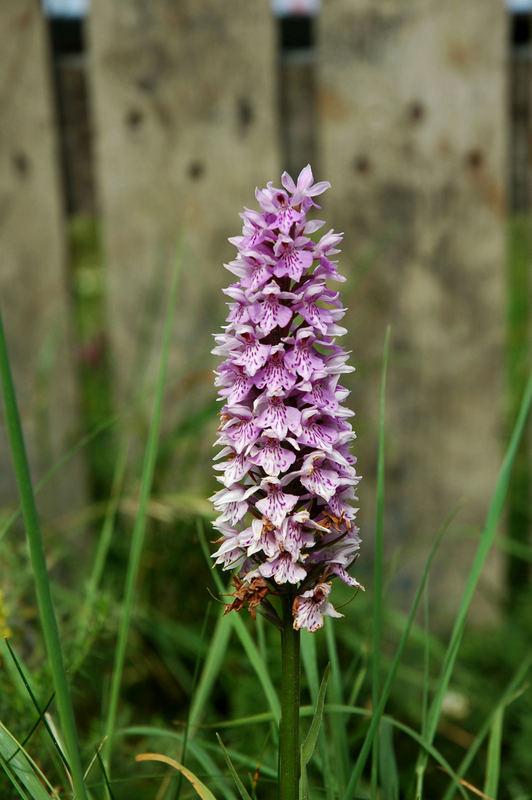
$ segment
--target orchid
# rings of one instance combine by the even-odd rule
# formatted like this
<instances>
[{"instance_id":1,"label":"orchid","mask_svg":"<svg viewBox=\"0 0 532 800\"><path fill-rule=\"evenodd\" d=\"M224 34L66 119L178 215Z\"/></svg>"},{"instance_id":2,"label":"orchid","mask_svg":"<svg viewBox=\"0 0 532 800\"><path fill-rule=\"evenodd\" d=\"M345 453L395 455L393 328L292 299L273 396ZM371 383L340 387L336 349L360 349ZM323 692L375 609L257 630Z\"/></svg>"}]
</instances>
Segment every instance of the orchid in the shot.
<instances>
[{"instance_id":1,"label":"orchid","mask_svg":"<svg viewBox=\"0 0 532 800\"><path fill-rule=\"evenodd\" d=\"M334 577L351 586L364 588L347 572L357 556L360 540L355 518L356 459L349 450L354 434L349 420L353 413L342 404L350 392L339 383L342 375L354 370L347 363L348 354L336 341L346 332L338 323L345 313L339 294L327 286L327 279L342 280L333 257L343 236L330 230L315 243L311 237L325 222L306 219L318 196L331 186L328 182L314 182L310 164L302 170L295 182L285 171L281 178L282 189L269 184L255 195L262 211L244 209L242 235L229 239L237 248L237 257L225 266L239 280L223 290L229 299L229 311L223 333L216 335L213 353L224 359L215 374L221 405L218 445L222 447L215 466L222 488L211 498L219 515L214 525L220 536L214 558L224 569L239 568L234 601L229 608L239 610L247 602L254 614L259 604L270 617L275 614L268 597L280 594L290 599L293 629L315 631L323 626L323 616L341 617L328 598Z\"/></svg>"}]
</instances>

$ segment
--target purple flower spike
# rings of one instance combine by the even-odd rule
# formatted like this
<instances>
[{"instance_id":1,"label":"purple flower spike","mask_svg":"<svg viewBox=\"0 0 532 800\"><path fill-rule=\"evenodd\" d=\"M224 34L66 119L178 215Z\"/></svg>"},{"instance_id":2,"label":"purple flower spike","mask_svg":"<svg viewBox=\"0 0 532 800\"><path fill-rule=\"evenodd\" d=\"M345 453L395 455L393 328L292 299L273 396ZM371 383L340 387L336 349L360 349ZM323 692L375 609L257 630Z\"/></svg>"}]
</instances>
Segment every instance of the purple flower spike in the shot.
<instances>
[{"instance_id":1,"label":"purple flower spike","mask_svg":"<svg viewBox=\"0 0 532 800\"><path fill-rule=\"evenodd\" d=\"M341 375L354 369L346 363L348 354L335 340L346 332L338 323L345 313L339 294L326 286L328 280L344 281L332 259L343 236L331 230L315 242L310 237L325 223L307 219L307 212L316 204L313 199L331 186L328 182L314 183L311 167L307 165L295 181L284 172L279 190L270 183L255 194L262 211L244 209L242 235L229 239L237 248L237 257L226 266L239 280L224 290L231 302L224 332L216 335L213 353L224 358L215 375L222 405L215 470L223 487L211 498L219 515L214 526L219 535L214 559L226 569L240 568L234 580L235 598L228 611L248 605L253 615L257 606L268 603L268 595L286 594L293 599L294 628L315 631L322 627L324 615L340 617L328 598L334 577L351 587L364 588L347 572L357 557L360 541L355 521L356 460L348 450L355 436L348 420L354 414L342 404L349 393L340 383Z\"/></svg>"}]
</instances>

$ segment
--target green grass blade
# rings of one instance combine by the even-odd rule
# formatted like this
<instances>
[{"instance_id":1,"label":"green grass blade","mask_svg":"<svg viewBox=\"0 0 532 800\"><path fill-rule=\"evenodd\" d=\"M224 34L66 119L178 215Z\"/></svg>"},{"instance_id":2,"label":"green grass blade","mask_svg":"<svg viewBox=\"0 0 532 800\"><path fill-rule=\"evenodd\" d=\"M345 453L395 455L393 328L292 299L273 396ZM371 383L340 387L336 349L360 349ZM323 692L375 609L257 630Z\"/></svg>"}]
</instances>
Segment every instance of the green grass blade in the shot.
<instances>
[{"instance_id":1,"label":"green grass blade","mask_svg":"<svg viewBox=\"0 0 532 800\"><path fill-rule=\"evenodd\" d=\"M75 643L77 648L81 648L86 639L93 609L112 538L113 530L127 463L128 445L124 441L120 446L116 462L110 498L107 507L99 539L93 566L87 586L86 596L79 614L79 623Z\"/></svg>"},{"instance_id":2,"label":"green grass blade","mask_svg":"<svg viewBox=\"0 0 532 800\"><path fill-rule=\"evenodd\" d=\"M96 748L93 755L86 768L84 777L86 781L89 776L94 766L98 762L98 757L104 744L103 739Z\"/></svg>"},{"instance_id":3,"label":"green grass blade","mask_svg":"<svg viewBox=\"0 0 532 800\"><path fill-rule=\"evenodd\" d=\"M424 618L424 626L425 638L423 652L423 683L422 706L421 721L422 719L422 734L425 735L428 716L428 702L430 679L430 647L429 624L429 589L426 585L424 595L424 606L423 610Z\"/></svg>"},{"instance_id":4,"label":"green grass blade","mask_svg":"<svg viewBox=\"0 0 532 800\"><path fill-rule=\"evenodd\" d=\"M268 723L276 721L272 711L267 711L232 719L219 720L211 723L204 723L200 728L207 729L221 729L238 727L243 726L254 726L261 723ZM315 709L311 706L306 707L302 705L301 716L311 716ZM302 710L306 708L311 710L307 714Z\"/></svg>"},{"instance_id":5,"label":"green grass blade","mask_svg":"<svg viewBox=\"0 0 532 800\"><path fill-rule=\"evenodd\" d=\"M112 791L109 777L101 756L100 747L96 752L96 758L98 762L103 778L108 800L115 800L114 794Z\"/></svg>"},{"instance_id":6,"label":"green grass blade","mask_svg":"<svg viewBox=\"0 0 532 800\"><path fill-rule=\"evenodd\" d=\"M335 718L331 719L331 737L333 745L333 760L336 780L339 790L343 791L346 785L349 761L348 740L346 721L342 714ZM325 617L324 625L328 656L331 667L331 671L329 695L332 703L343 705L343 694L342 677L336 645L334 628L335 622L329 617Z\"/></svg>"},{"instance_id":7,"label":"green grass blade","mask_svg":"<svg viewBox=\"0 0 532 800\"><path fill-rule=\"evenodd\" d=\"M382 794L383 800L399 800L399 779L393 743L393 726L386 720L382 720L379 730L379 766L380 782L382 789Z\"/></svg>"},{"instance_id":8,"label":"green grass blade","mask_svg":"<svg viewBox=\"0 0 532 800\"><path fill-rule=\"evenodd\" d=\"M375 544L374 567L373 607L373 644L372 667L372 700L373 708L377 708L380 690L382 635L383 579L383 529L384 495L385 435L385 414L387 369L389 353L390 327L388 326L385 338L382 366L379 411L379 421L377 475ZM371 792L372 798L377 798L377 787L379 736L375 736L373 743L371 778Z\"/></svg>"},{"instance_id":9,"label":"green grass blade","mask_svg":"<svg viewBox=\"0 0 532 800\"><path fill-rule=\"evenodd\" d=\"M28 679L17 656L12 647L9 640L5 640L6 647L18 673L32 704L38 715L37 720L28 734L22 744L24 746L30 738L41 722L45 728L56 751L68 770L69 766L65 758L63 751L58 742L46 718L45 714L52 701L51 699L42 710L31 687Z\"/></svg>"},{"instance_id":10,"label":"green grass blade","mask_svg":"<svg viewBox=\"0 0 532 800\"><path fill-rule=\"evenodd\" d=\"M2 757L0 755L0 766L4 772L7 776L18 795L20 797L24 800L31 800L30 796L23 791L14 774Z\"/></svg>"},{"instance_id":11,"label":"green grass blade","mask_svg":"<svg viewBox=\"0 0 532 800\"><path fill-rule=\"evenodd\" d=\"M484 787L484 793L494 800L497 798L500 772L501 749L504 717L504 707L501 706L496 709L493 720L488 745L487 756L486 775Z\"/></svg>"},{"instance_id":12,"label":"green grass blade","mask_svg":"<svg viewBox=\"0 0 532 800\"><path fill-rule=\"evenodd\" d=\"M266 664L263 663L259 651L252 638L247 630L243 621L237 614L232 612L228 617L242 645L250 662L253 667L262 686L267 701L277 723L280 718L280 702L272 681Z\"/></svg>"},{"instance_id":13,"label":"green grass blade","mask_svg":"<svg viewBox=\"0 0 532 800\"><path fill-rule=\"evenodd\" d=\"M497 547L510 555L517 557L522 560L532 563L532 546L524 544L523 543L504 535L500 534L497 538L495 545Z\"/></svg>"},{"instance_id":14,"label":"green grass blade","mask_svg":"<svg viewBox=\"0 0 532 800\"><path fill-rule=\"evenodd\" d=\"M124 665L128 635L132 616L135 587L143 546L147 514L147 508L152 486L157 451L168 360L171 335L177 297L178 281L182 256L182 240L179 246L170 289L159 366L152 412L142 471L138 513L135 521L128 564L122 611L114 662L110 693L109 705L105 730L106 742L103 749L103 760L108 774L110 774L111 751Z\"/></svg>"},{"instance_id":15,"label":"green grass blade","mask_svg":"<svg viewBox=\"0 0 532 800\"><path fill-rule=\"evenodd\" d=\"M11 653L12 648L7 638L0 638L0 662L5 669L9 676L9 681L3 675L4 685L4 690L7 690L7 683L16 690L18 695L24 700L29 709L32 707L31 697L26 687L25 680L34 694L35 692L31 677L24 673L24 680L21 676L21 673L12 658Z\"/></svg>"},{"instance_id":16,"label":"green grass blade","mask_svg":"<svg viewBox=\"0 0 532 800\"><path fill-rule=\"evenodd\" d=\"M421 729L422 737L426 735L428 716L428 703L430 684L430 646L429 623L429 601L428 580L424 593L424 629L423 664L423 679L422 698L421 721ZM422 800L423 790L423 770L416 768L416 800Z\"/></svg>"},{"instance_id":17,"label":"green grass blade","mask_svg":"<svg viewBox=\"0 0 532 800\"><path fill-rule=\"evenodd\" d=\"M461 601L440 675L437 689L428 713L425 739L430 745L433 741L440 716L443 700L449 684L458 652L469 607L487 557L494 539L504 504L513 462L532 402L532 375L531 373L511 439L497 481L485 524ZM420 753L416 770L422 778L427 762L426 751Z\"/></svg>"},{"instance_id":18,"label":"green grass blade","mask_svg":"<svg viewBox=\"0 0 532 800\"><path fill-rule=\"evenodd\" d=\"M33 800L50 800L51 796L55 800L60 800L58 795L46 777L24 748L0 721L0 762L7 774L12 773L20 784L26 788Z\"/></svg>"},{"instance_id":19,"label":"green grass blade","mask_svg":"<svg viewBox=\"0 0 532 800\"><path fill-rule=\"evenodd\" d=\"M256 618L256 622L257 644L261 658L265 662L268 657L268 651L265 630L265 621L264 617L259 613Z\"/></svg>"},{"instance_id":20,"label":"green grass blade","mask_svg":"<svg viewBox=\"0 0 532 800\"><path fill-rule=\"evenodd\" d=\"M381 694L377 707L373 709L372 719L361 749L352 771L343 800L351 800L355 793L356 787L364 769L380 719L384 711L404 648L406 644L410 631L421 597L423 593L431 566L442 538L456 512L454 509L438 532L432 547L423 573L421 582L416 593L410 612L407 619Z\"/></svg>"},{"instance_id":21,"label":"green grass blade","mask_svg":"<svg viewBox=\"0 0 532 800\"><path fill-rule=\"evenodd\" d=\"M184 764L186 763L187 747L190 730L190 706L186 716L183 739L183 742L179 759ZM198 648L195 659L194 670L192 681L192 694L194 693L198 679L200 667L200 663L203 653L202 648ZM205 642L210 609L211 609L210 603L207 607L204 617L201 630L200 639L201 643ZM180 775L175 794L172 790L171 797L179 799L182 786L182 776ZM170 794L171 788L169 792L165 792L165 797Z\"/></svg>"},{"instance_id":22,"label":"green grass blade","mask_svg":"<svg viewBox=\"0 0 532 800\"><path fill-rule=\"evenodd\" d=\"M5 414L15 473L20 496L33 573L41 624L52 676L60 719L67 750L70 770L78 800L88 800L83 775L78 738L68 682L65 670L59 632L51 595L51 588L46 563L39 521L14 388L4 332L2 317L0 312L0 374L4 398Z\"/></svg>"},{"instance_id":23,"label":"green grass blade","mask_svg":"<svg viewBox=\"0 0 532 800\"><path fill-rule=\"evenodd\" d=\"M309 795L308 776L306 766L305 764L301 764L300 780L299 795L299 800L309 800Z\"/></svg>"},{"instance_id":24,"label":"green grass blade","mask_svg":"<svg viewBox=\"0 0 532 800\"><path fill-rule=\"evenodd\" d=\"M192 702L189 715L190 736L194 735L195 729L201 718L216 680L221 670L223 661L232 630L232 626L228 617L223 614L221 609L206 657Z\"/></svg>"},{"instance_id":25,"label":"green grass blade","mask_svg":"<svg viewBox=\"0 0 532 800\"><path fill-rule=\"evenodd\" d=\"M15 772L11 768L8 762L0 755L0 767L4 772L10 781L13 787L16 792L17 796L23 798L23 800L32 800L32 798L21 785L17 777Z\"/></svg>"},{"instance_id":26,"label":"green grass blade","mask_svg":"<svg viewBox=\"0 0 532 800\"><path fill-rule=\"evenodd\" d=\"M301 655L303 667L305 674L307 683L312 701L316 704L319 690L319 677L317 659L316 639L314 635L306 631L302 631L301 638Z\"/></svg>"},{"instance_id":27,"label":"green grass blade","mask_svg":"<svg viewBox=\"0 0 532 800\"><path fill-rule=\"evenodd\" d=\"M301 640L301 654L303 666L312 701L315 707L318 698L319 688L319 678L316 639L315 635L306 631L302 631ZM327 800L333 800L334 794L334 784L335 777L330 762L329 752L326 739L325 724L323 724L319 732L318 743L320 758L319 766L323 776Z\"/></svg>"},{"instance_id":28,"label":"green grass blade","mask_svg":"<svg viewBox=\"0 0 532 800\"><path fill-rule=\"evenodd\" d=\"M363 648L357 657L358 670L352 685L347 704L350 705L355 705L357 699L364 682L367 672L367 665L366 648Z\"/></svg>"},{"instance_id":29,"label":"green grass blade","mask_svg":"<svg viewBox=\"0 0 532 800\"><path fill-rule=\"evenodd\" d=\"M317 698L315 712L310 725L308 732L301 749L301 761L306 765L309 763L315 748L321 725L323 714L323 710L330 670L330 665L328 664L324 673Z\"/></svg>"},{"instance_id":30,"label":"green grass blade","mask_svg":"<svg viewBox=\"0 0 532 800\"><path fill-rule=\"evenodd\" d=\"M238 790L242 800L252 800L239 776L235 769L228 752L225 747L221 738L217 732L216 737L219 743L233 780Z\"/></svg>"}]
</instances>

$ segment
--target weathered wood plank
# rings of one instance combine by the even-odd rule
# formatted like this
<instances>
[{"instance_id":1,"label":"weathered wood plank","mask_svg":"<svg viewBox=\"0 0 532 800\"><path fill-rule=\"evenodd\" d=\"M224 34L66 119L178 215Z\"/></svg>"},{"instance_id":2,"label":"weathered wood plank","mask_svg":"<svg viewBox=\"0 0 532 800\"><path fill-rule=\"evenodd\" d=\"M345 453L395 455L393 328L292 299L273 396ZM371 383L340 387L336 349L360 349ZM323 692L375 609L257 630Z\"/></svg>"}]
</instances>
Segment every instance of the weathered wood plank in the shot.
<instances>
[{"instance_id":1,"label":"weathered wood plank","mask_svg":"<svg viewBox=\"0 0 532 800\"><path fill-rule=\"evenodd\" d=\"M225 314L219 288L229 282L222 263L234 257L234 249L226 240L240 231L238 215L243 205L254 203L253 189L278 173L278 145L275 124L275 75L272 21L266 0L251 4L243 0L198 3L194 0L146 2L130 0L117 4L94 0L89 29L92 86L95 112L96 156L108 269L108 304L113 348L122 388L128 381L142 308L154 282L160 280L160 264L171 262L181 231L185 233L185 259L181 281L180 307L172 360L173 366L197 371L212 366L206 355L211 347L211 332L217 329ZM157 344L158 319L151 322ZM155 350L149 355L152 365L156 359ZM212 375L205 375L210 388Z\"/></svg>"},{"instance_id":2,"label":"weathered wood plank","mask_svg":"<svg viewBox=\"0 0 532 800\"><path fill-rule=\"evenodd\" d=\"M505 22L503 4L496 0L475 4L388 0L332 0L326 4L321 20L321 68L319 101L322 114L323 172L334 184L326 214L345 234L344 268L352 271L348 285L352 345L359 374L353 385L357 411L361 473L375 474L378 373L386 324L392 325L393 355L390 368L388 470L388 532L396 544L411 544L437 528L461 497L466 501L458 519L463 526L482 524L501 456L501 366L504 246L504 109ZM371 542L373 522L373 481L363 484L362 523ZM470 565L461 544L452 542L452 570Z\"/></svg>"},{"instance_id":3,"label":"weathered wood plank","mask_svg":"<svg viewBox=\"0 0 532 800\"><path fill-rule=\"evenodd\" d=\"M43 16L34 0L5 0L0 17L0 39L2 51L0 62L0 221L1 254L0 259L0 300L31 463L36 480L51 468L78 436L71 347L62 206L59 186L56 133ZM72 462L43 494L40 507L54 513L74 508L81 499L80 464ZM0 431L0 507L18 502L4 427Z\"/></svg>"}]
</instances>

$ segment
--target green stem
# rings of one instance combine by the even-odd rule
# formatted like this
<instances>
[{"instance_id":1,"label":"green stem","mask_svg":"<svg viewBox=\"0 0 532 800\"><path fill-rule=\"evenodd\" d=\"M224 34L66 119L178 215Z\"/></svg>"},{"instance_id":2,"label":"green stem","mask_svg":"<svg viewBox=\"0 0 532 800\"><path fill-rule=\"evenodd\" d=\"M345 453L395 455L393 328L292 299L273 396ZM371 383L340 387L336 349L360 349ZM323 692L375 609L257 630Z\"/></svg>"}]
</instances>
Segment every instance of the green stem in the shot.
<instances>
[{"instance_id":1,"label":"green stem","mask_svg":"<svg viewBox=\"0 0 532 800\"><path fill-rule=\"evenodd\" d=\"M282 665L281 688L281 711L279 757L279 800L299 800L300 760L299 733L300 691L300 632L293 629L292 598L289 594L283 597L283 624L281 634L281 653Z\"/></svg>"},{"instance_id":2,"label":"green stem","mask_svg":"<svg viewBox=\"0 0 532 800\"><path fill-rule=\"evenodd\" d=\"M68 761L76 800L87 800L88 796L85 788L75 721L67 678L64 665L58 627L51 596L51 592L40 527L16 399L9 361L1 314L0 315L0 374L4 396L5 414L15 473L18 486L32 566L41 624L52 676L60 720L68 756Z\"/></svg>"}]
</instances>

